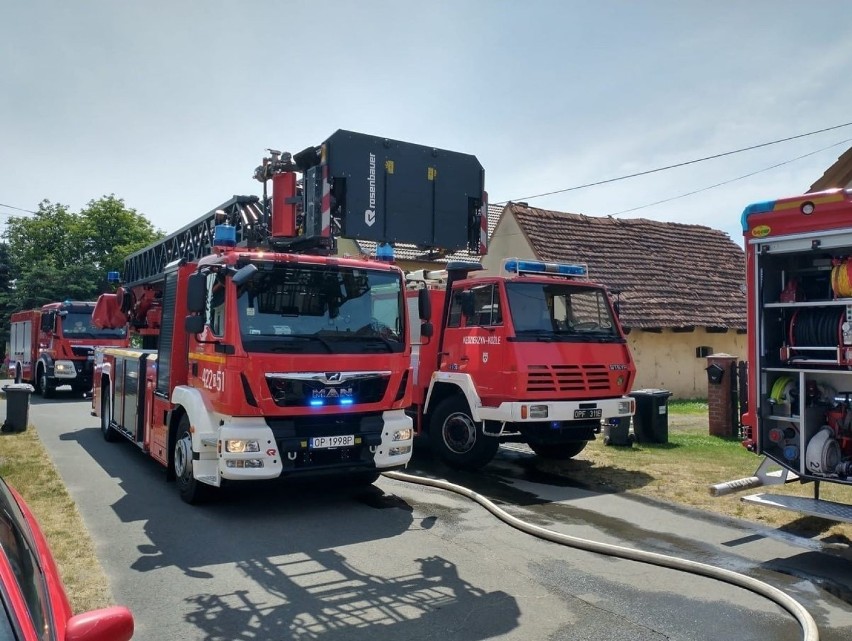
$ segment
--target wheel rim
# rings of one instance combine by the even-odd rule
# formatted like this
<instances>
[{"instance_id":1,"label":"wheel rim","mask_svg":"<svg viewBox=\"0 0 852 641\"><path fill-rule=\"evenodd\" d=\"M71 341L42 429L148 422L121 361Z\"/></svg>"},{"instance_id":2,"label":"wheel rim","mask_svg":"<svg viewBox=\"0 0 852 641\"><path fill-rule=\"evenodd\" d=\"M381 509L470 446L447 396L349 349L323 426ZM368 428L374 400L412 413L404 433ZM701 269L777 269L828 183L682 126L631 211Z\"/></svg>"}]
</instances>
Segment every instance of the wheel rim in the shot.
<instances>
[{"instance_id":1,"label":"wheel rim","mask_svg":"<svg viewBox=\"0 0 852 641\"><path fill-rule=\"evenodd\" d=\"M177 478L184 482L189 481L192 477L192 459L191 442L189 434L184 434L177 442L175 448L175 454L174 458L175 472Z\"/></svg>"},{"instance_id":2,"label":"wheel rim","mask_svg":"<svg viewBox=\"0 0 852 641\"><path fill-rule=\"evenodd\" d=\"M476 426L472 419L466 414L456 412L447 417L442 426L442 434L443 440L448 449L455 453L462 454L469 452L474 446L476 439Z\"/></svg>"}]
</instances>

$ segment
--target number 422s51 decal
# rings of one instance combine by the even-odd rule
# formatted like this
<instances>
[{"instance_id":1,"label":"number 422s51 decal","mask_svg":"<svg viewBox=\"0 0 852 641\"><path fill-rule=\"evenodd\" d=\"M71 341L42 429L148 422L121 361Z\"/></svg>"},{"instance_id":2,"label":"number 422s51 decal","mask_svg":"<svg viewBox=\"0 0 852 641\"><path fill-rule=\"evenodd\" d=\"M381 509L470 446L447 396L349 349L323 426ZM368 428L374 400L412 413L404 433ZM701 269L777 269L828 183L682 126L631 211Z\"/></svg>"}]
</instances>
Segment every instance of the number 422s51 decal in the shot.
<instances>
[{"instance_id":1,"label":"number 422s51 decal","mask_svg":"<svg viewBox=\"0 0 852 641\"><path fill-rule=\"evenodd\" d=\"M224 392L224 372L204 368L201 373L201 378L204 388L220 392Z\"/></svg>"}]
</instances>

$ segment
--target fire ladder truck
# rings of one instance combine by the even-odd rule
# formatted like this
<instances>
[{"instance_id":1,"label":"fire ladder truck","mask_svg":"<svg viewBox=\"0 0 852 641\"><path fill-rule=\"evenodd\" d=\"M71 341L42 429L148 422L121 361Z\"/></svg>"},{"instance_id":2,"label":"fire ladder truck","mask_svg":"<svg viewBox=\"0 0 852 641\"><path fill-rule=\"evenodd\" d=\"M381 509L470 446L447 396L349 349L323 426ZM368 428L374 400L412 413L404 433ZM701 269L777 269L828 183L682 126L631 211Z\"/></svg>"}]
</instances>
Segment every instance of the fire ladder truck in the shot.
<instances>
[{"instance_id":1,"label":"fire ladder truck","mask_svg":"<svg viewBox=\"0 0 852 641\"><path fill-rule=\"evenodd\" d=\"M426 250L477 249L483 223L484 171L474 156L340 130L323 143L294 155L272 151L254 175L263 185L263 197L236 196L180 230L126 258L123 284L114 293L101 296L92 318L99 327L129 327L142 349L103 349L98 352L92 405L107 441L125 437L167 468L167 479L176 480L182 499L191 504L205 499L225 482L318 474L340 474L346 483L372 483L382 471L405 466L411 457L414 425L404 409L411 403L411 354L403 272L390 262L334 256L338 236L376 241L386 248L393 242L416 244Z\"/></svg>"}]
</instances>

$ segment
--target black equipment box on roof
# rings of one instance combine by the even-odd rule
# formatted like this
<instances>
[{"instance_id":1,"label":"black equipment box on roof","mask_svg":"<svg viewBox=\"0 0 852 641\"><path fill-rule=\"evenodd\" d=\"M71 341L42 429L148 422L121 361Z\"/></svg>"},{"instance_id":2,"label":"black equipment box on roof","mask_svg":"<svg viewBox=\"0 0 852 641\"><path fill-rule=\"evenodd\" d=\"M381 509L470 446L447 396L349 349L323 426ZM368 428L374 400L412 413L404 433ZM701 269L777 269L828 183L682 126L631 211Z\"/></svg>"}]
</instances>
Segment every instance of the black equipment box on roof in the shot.
<instances>
[{"instance_id":1,"label":"black equipment box on roof","mask_svg":"<svg viewBox=\"0 0 852 641\"><path fill-rule=\"evenodd\" d=\"M475 156L338 129L323 145L329 180L332 184L332 217L339 219L342 237L381 242L414 244L421 247L453 250L478 248L484 181L483 168ZM322 192L310 189L306 174L306 194Z\"/></svg>"}]
</instances>

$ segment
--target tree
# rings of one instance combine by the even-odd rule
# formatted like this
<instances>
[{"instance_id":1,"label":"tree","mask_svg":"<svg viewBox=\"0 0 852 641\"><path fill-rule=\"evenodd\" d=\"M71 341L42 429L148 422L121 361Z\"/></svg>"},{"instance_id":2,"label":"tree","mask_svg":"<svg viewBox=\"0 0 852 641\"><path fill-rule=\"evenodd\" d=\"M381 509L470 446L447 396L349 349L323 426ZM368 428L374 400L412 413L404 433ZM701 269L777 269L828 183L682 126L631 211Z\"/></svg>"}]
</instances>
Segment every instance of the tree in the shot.
<instances>
[{"instance_id":1,"label":"tree","mask_svg":"<svg viewBox=\"0 0 852 641\"><path fill-rule=\"evenodd\" d=\"M109 195L97 200L91 200L80 212L75 231L79 247L83 248L82 259L97 267L105 274L109 271L123 272L124 260L127 255L150 244L163 236L162 232L155 229L151 223L134 209L127 207L122 199Z\"/></svg>"},{"instance_id":2,"label":"tree","mask_svg":"<svg viewBox=\"0 0 852 641\"><path fill-rule=\"evenodd\" d=\"M5 243L0 243L0 358L0 362L5 364L6 352L6 342L9 338L10 328L10 315L15 309L15 303L11 289L13 274L11 268L11 262L9 254L9 246Z\"/></svg>"},{"instance_id":3,"label":"tree","mask_svg":"<svg viewBox=\"0 0 852 641\"><path fill-rule=\"evenodd\" d=\"M9 218L4 236L9 243L0 243L0 353L4 352L10 333L10 315L14 311L39 307L45 303L66 300L93 300L108 288L107 271L122 271L125 256L148 245L163 236L145 217L125 205L123 200L110 195L89 202L79 213L72 213L66 205L43 200L33 216L14 216Z\"/></svg>"},{"instance_id":4,"label":"tree","mask_svg":"<svg viewBox=\"0 0 852 641\"><path fill-rule=\"evenodd\" d=\"M80 254L80 248L76 243L76 216L68 210L68 207L59 203L54 204L43 199L33 217L13 216L8 219L5 236L8 241L9 253L12 264L19 271L49 255L60 268L78 261Z\"/></svg>"},{"instance_id":5,"label":"tree","mask_svg":"<svg viewBox=\"0 0 852 641\"><path fill-rule=\"evenodd\" d=\"M122 271L125 256L161 238L164 233L155 229L149 221L135 210L127 207L122 199L109 195L89 202L79 213L73 213L64 205L44 200L33 217L10 217L5 235L8 240L8 252L12 268L17 278L14 289L10 294L15 309L28 309L50 302L69 299L80 300L93 300L108 288L107 271Z\"/></svg>"}]
</instances>

